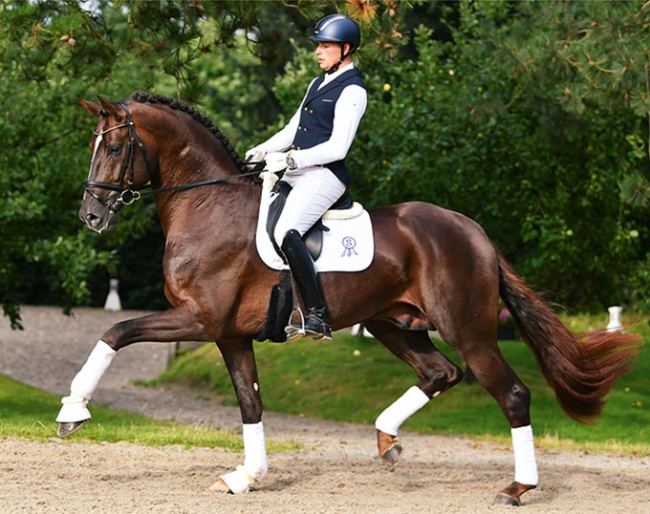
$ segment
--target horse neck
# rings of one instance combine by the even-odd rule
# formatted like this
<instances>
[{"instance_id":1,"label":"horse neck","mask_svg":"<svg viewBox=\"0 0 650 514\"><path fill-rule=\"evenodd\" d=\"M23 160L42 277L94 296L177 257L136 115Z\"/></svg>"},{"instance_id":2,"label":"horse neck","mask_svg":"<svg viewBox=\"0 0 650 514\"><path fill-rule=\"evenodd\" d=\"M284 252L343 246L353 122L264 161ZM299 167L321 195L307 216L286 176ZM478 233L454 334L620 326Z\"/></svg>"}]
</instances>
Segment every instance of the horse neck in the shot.
<instances>
[{"instance_id":1,"label":"horse neck","mask_svg":"<svg viewBox=\"0 0 650 514\"><path fill-rule=\"evenodd\" d=\"M160 145L158 154L159 170L152 182L154 189L171 188L178 186L217 179L225 179L220 183L200 186L185 190L159 194L156 199L160 219L166 233L176 225L191 224L198 223L202 219L214 219L233 224L243 224L242 229L248 232L251 219L256 219L259 208L260 190L249 178L240 177L241 173L232 157L221 141L217 140L208 130L199 125L185 129L177 124L176 129L167 132ZM199 211L210 211L211 216L194 216ZM249 231L254 232L254 226Z\"/></svg>"}]
</instances>

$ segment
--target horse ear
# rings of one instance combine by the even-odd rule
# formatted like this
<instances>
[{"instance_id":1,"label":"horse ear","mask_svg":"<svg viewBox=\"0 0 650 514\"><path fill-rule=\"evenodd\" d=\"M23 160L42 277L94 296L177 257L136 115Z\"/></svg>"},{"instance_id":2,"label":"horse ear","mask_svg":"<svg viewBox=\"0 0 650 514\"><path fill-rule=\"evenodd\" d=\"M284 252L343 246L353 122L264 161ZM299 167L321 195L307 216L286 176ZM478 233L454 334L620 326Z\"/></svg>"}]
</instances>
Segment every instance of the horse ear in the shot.
<instances>
[{"instance_id":1,"label":"horse ear","mask_svg":"<svg viewBox=\"0 0 650 514\"><path fill-rule=\"evenodd\" d=\"M100 95L98 95L102 108L110 115L118 121L122 120L121 108L115 103L109 101Z\"/></svg>"},{"instance_id":2,"label":"horse ear","mask_svg":"<svg viewBox=\"0 0 650 514\"><path fill-rule=\"evenodd\" d=\"M102 109L100 105L90 101L84 100L86 99L79 98L79 101L82 106L91 114L96 117L99 117Z\"/></svg>"}]
</instances>

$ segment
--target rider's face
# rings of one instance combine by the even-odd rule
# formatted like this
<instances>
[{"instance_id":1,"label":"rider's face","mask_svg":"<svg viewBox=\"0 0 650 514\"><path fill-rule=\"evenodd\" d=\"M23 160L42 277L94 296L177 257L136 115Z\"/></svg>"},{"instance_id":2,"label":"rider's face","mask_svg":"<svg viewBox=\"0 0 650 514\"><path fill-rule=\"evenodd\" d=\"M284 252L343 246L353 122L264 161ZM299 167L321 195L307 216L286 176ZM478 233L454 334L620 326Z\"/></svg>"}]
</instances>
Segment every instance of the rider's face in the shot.
<instances>
[{"instance_id":1,"label":"rider's face","mask_svg":"<svg viewBox=\"0 0 650 514\"><path fill-rule=\"evenodd\" d=\"M318 44L315 52L318 60L319 67L324 70L327 71L338 63L341 58L341 47L339 43L331 42L326 42L320 41ZM344 46L348 47L349 45L345 42Z\"/></svg>"}]
</instances>

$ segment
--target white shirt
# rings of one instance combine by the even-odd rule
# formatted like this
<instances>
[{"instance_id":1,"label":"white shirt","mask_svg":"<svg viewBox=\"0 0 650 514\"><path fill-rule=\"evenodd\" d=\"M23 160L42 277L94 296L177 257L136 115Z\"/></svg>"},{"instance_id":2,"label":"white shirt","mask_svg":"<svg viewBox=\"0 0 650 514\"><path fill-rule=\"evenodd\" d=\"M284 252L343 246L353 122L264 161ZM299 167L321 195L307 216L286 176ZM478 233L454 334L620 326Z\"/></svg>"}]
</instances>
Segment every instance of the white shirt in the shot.
<instances>
[{"instance_id":1,"label":"white shirt","mask_svg":"<svg viewBox=\"0 0 650 514\"><path fill-rule=\"evenodd\" d=\"M293 157L298 168L302 168L323 165L344 159L351 146L367 105L367 94L365 89L357 85L349 85L344 88L335 106L333 128L330 139L311 148L293 152ZM268 153L288 150L293 142L299 124L301 112L305 97L300 106L284 128L262 144L258 145L257 149ZM351 63L331 74L326 75L319 89L340 75L353 68L355 64Z\"/></svg>"}]
</instances>

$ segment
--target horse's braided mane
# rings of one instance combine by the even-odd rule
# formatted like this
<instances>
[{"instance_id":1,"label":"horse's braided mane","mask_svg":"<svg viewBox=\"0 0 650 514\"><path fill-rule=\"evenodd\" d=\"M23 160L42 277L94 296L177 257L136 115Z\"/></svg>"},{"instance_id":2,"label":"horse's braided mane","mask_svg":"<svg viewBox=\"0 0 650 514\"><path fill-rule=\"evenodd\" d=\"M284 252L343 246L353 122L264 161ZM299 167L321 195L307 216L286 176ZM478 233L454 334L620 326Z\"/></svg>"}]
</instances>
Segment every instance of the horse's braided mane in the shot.
<instances>
[{"instance_id":1,"label":"horse's braided mane","mask_svg":"<svg viewBox=\"0 0 650 514\"><path fill-rule=\"evenodd\" d=\"M161 95L141 92L135 92L130 95L130 100L141 103L156 104L162 104L174 110L178 110L186 113L209 130L224 146L234 161L241 173L245 173L251 171L248 167L242 160L228 139L209 118L200 113L193 107L181 101Z\"/></svg>"}]
</instances>

